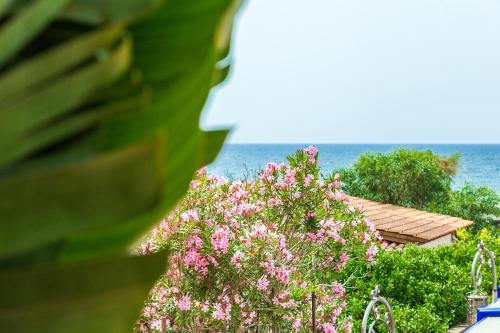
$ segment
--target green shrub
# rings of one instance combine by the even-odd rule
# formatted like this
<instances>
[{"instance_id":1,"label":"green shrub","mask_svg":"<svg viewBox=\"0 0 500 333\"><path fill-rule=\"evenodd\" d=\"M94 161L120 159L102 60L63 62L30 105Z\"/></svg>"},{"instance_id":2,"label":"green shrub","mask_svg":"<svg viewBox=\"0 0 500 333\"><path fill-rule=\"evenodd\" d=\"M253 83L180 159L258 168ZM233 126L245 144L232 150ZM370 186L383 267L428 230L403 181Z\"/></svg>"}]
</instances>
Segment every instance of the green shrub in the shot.
<instances>
[{"instance_id":1,"label":"green shrub","mask_svg":"<svg viewBox=\"0 0 500 333\"><path fill-rule=\"evenodd\" d=\"M480 238L484 240L487 247L496 253L500 253L500 242L485 228L478 236L461 232L462 241L434 248L424 248L411 245L402 250L388 251L381 251L377 258L377 265L373 267L358 264L354 262L346 268L344 277L348 282L348 287L351 291L351 297L348 304L348 310L355 320L355 327L359 328L364 311L369 301L371 291L375 285L381 285L382 295L387 298L393 307L396 320L396 325L399 332L445 332L449 326L466 321L466 296L472 292L470 271L473 258ZM491 284L491 275L485 271L483 275L484 279L482 293L489 296ZM350 276L362 276L358 279L349 279ZM497 258L497 267L500 262Z\"/></svg>"},{"instance_id":2,"label":"green shrub","mask_svg":"<svg viewBox=\"0 0 500 333\"><path fill-rule=\"evenodd\" d=\"M448 201L444 204L434 204L428 208L433 211L449 215L456 216L475 221L474 229L479 230L492 224L493 216L500 216L500 210L499 206L500 202L500 198L494 191L489 188L484 186L476 187L472 184L466 183L463 188L457 191L452 191Z\"/></svg>"},{"instance_id":3,"label":"green shrub","mask_svg":"<svg viewBox=\"0 0 500 333\"><path fill-rule=\"evenodd\" d=\"M445 332L448 328L448 322L442 321L439 316L435 314L435 309L431 306L426 305L424 306L419 306L414 308L406 305L399 305L394 310L394 316L397 327L399 333L409 333L413 332L426 333Z\"/></svg>"},{"instance_id":4,"label":"green shrub","mask_svg":"<svg viewBox=\"0 0 500 333\"><path fill-rule=\"evenodd\" d=\"M450 175L446 169L442 167L443 163L441 158L430 151L419 151L399 149L387 154L377 153L367 153L360 156L357 162L353 167L351 174L344 172L345 180L348 187L347 191L366 198L405 206L418 207L423 207L431 202L441 200L447 197L450 191L451 179ZM348 183L354 179L353 185Z\"/></svg>"},{"instance_id":5,"label":"green shrub","mask_svg":"<svg viewBox=\"0 0 500 333\"><path fill-rule=\"evenodd\" d=\"M487 187L476 187L467 183L462 189L455 191L451 190L452 177L457 172L459 155L455 154L447 158L439 156L430 151L419 151L403 149L399 149L386 154L378 153L368 153L361 155L352 168L335 170L332 175L339 173L345 184L344 189L347 194L377 201L451 215L475 221L474 230L479 230L486 226L492 227L492 216L500 216L500 197L492 190Z\"/></svg>"}]
</instances>

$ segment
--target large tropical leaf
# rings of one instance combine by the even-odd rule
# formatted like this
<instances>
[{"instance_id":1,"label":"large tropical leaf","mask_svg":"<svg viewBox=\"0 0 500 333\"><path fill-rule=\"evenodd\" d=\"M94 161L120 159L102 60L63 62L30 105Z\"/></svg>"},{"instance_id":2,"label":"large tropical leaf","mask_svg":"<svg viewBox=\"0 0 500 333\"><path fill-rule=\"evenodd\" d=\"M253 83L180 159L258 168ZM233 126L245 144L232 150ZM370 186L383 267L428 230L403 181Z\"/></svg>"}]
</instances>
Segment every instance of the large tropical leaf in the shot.
<instances>
[{"instance_id":1,"label":"large tropical leaf","mask_svg":"<svg viewBox=\"0 0 500 333\"><path fill-rule=\"evenodd\" d=\"M221 52L219 31L225 14L234 12L230 0L171 0L147 19L131 26L130 34L119 26L106 27L70 40L17 64L0 78L0 86L10 87L0 97L0 148L3 153L0 163L4 168L0 183L0 195L6 196L0 205L0 215L6 217L0 223L3 238L0 247L0 258L7 258L17 252L25 252L55 241L62 241L71 249L73 241L81 243L80 239L109 235L113 226L131 233L119 237L121 245L109 242L109 248L123 251L180 198L195 170L213 159L222 144L224 135L207 135L198 128L200 113L218 72L217 65ZM130 80L131 75L117 82L131 63L134 74L140 73L143 87L149 87L151 102L143 103L143 89L133 89L117 98L111 85L115 81L119 87ZM114 156L125 156L129 146L150 146L141 154L133 154L121 159ZM37 230L36 236L25 236L26 230ZM103 251L107 253L106 242L102 241ZM61 144L69 136L71 144ZM92 253L96 254L97 247L92 246Z\"/></svg>"},{"instance_id":2,"label":"large tropical leaf","mask_svg":"<svg viewBox=\"0 0 500 333\"><path fill-rule=\"evenodd\" d=\"M130 327L148 288L162 268L162 260L157 258L127 258L130 247L182 197L196 169L211 162L223 144L227 131L204 131L199 128L200 114L212 87L227 77L230 31L239 0L14 0L0 2L0 70L0 221L0 328L10 332L121 332ZM24 289L17 297L14 290Z\"/></svg>"},{"instance_id":3,"label":"large tropical leaf","mask_svg":"<svg viewBox=\"0 0 500 333\"><path fill-rule=\"evenodd\" d=\"M159 7L167 1L165 0L69 0L59 13L58 17L64 20L68 20L91 25L97 25L120 21L136 21L151 13L155 9ZM21 1L7 0L2 0L0 3L0 14L2 10L8 9L8 13L16 13L28 0ZM9 6L13 1L13 5Z\"/></svg>"},{"instance_id":4,"label":"large tropical leaf","mask_svg":"<svg viewBox=\"0 0 500 333\"><path fill-rule=\"evenodd\" d=\"M113 258L75 264L55 265L22 269L13 269L0 272L0 283L3 287L0 296L0 321L3 332L49 332L74 333L103 332L130 332L151 286L165 267L165 252L146 257L138 257L120 256Z\"/></svg>"},{"instance_id":5,"label":"large tropical leaf","mask_svg":"<svg viewBox=\"0 0 500 333\"><path fill-rule=\"evenodd\" d=\"M158 144L153 143L139 146L134 146L83 161L28 174L22 173L7 177L0 178L0 209L3 217L0 223L0 259L19 252L23 252L47 243L63 239L80 230L122 222L154 207L161 199L162 172L156 164L159 151Z\"/></svg>"},{"instance_id":6,"label":"large tropical leaf","mask_svg":"<svg viewBox=\"0 0 500 333\"><path fill-rule=\"evenodd\" d=\"M31 40L46 26L60 13L62 9L68 2L68 0L38 0L28 5L24 6L16 16L12 18L4 25L0 31L0 66L2 66L10 57L14 55Z\"/></svg>"}]
</instances>

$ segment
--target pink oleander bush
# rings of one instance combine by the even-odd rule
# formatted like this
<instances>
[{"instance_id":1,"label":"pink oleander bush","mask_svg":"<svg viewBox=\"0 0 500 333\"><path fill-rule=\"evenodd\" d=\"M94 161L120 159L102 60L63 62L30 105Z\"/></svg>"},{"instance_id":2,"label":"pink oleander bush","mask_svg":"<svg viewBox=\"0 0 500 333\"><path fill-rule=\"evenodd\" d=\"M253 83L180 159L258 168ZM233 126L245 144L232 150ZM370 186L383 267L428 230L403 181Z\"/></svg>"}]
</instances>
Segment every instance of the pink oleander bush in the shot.
<instances>
[{"instance_id":1,"label":"pink oleander bush","mask_svg":"<svg viewBox=\"0 0 500 333\"><path fill-rule=\"evenodd\" d=\"M159 332L162 326L168 332L256 332L269 332L273 330L311 332L311 297L314 292L317 300L317 330L328 333L351 331L352 323L344 311L348 301L348 294L338 276L349 261L364 261L367 265L374 264L380 237L372 224L363 217L360 207L353 207L342 190L342 184L336 176L324 182L318 167L318 154L315 147L309 147L288 158L289 165L270 163L252 180L230 182L220 177L208 174L205 169L199 171L185 198L140 247L139 254L147 254L165 247L170 247L169 268L153 289L136 329L141 332Z\"/></svg>"}]
</instances>

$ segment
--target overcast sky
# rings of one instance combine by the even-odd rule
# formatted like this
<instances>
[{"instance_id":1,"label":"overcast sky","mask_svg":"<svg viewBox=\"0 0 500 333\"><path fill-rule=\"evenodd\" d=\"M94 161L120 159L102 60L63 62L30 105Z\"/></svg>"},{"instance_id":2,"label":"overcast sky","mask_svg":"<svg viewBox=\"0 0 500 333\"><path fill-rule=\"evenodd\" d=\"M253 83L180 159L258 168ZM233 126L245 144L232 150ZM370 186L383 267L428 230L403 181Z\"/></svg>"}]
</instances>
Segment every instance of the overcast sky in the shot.
<instances>
[{"instance_id":1,"label":"overcast sky","mask_svg":"<svg viewBox=\"0 0 500 333\"><path fill-rule=\"evenodd\" d=\"M249 143L500 143L500 0L248 0L238 20L233 42L234 67L230 79L213 93L202 120L203 127L212 128L227 125L235 126L229 142Z\"/></svg>"}]
</instances>

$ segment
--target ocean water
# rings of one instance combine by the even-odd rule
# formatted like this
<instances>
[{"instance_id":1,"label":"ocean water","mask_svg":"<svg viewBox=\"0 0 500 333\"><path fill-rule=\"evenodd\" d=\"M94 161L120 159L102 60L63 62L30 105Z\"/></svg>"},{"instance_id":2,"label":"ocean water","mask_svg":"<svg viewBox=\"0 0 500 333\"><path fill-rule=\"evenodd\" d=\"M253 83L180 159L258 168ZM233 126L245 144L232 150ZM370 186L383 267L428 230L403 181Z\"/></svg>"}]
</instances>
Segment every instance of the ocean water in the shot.
<instances>
[{"instance_id":1,"label":"ocean water","mask_svg":"<svg viewBox=\"0 0 500 333\"><path fill-rule=\"evenodd\" d=\"M387 152L400 147L422 150L429 149L438 154L446 156L459 152L461 155L459 173L454 177L453 188L459 188L466 182L470 182L476 185L486 185L493 189L500 194L500 144L476 145L466 144L336 144L319 144L315 145L319 150L319 161L322 173L327 175L333 169L341 167L351 167L362 153L369 152ZM286 162L286 156L293 153L298 149L306 148L309 144L226 144L216 160L209 168L210 172L233 179L240 179L253 176L256 171L264 167L267 162L272 161L279 163Z\"/></svg>"}]
</instances>

